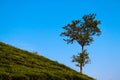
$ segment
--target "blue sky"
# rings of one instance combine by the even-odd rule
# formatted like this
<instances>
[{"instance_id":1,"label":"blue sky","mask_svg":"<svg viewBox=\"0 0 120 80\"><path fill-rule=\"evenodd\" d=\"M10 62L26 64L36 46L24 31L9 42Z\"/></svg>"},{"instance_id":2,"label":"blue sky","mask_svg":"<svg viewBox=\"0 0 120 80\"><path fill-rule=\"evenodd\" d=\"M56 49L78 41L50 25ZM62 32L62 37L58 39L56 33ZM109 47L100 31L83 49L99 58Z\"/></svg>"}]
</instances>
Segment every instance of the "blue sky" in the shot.
<instances>
[{"instance_id":1,"label":"blue sky","mask_svg":"<svg viewBox=\"0 0 120 80\"><path fill-rule=\"evenodd\" d=\"M69 23L73 20L77 19L81 19L82 16L86 14L92 13L96 13L97 14L96 19L101 20L102 24L100 25L99 26L103 34L99 37L95 37L95 41L89 46L86 47L89 53L91 60L91 64L86 65L84 68L84 73L97 79L98 80L120 80L120 75L119 77L120 69L120 38L120 21L119 23L120 15L120 1L118 0L58 0L60 1L54 0L0 0L0 41L10 44L19 48L33 52L34 51L36 51L41 55L64 64L78 71L79 71L79 68L74 65L75 64L71 62L71 59L72 55L76 54L81 51L81 47L77 43L69 45L66 44L59 35L62 31L62 27Z\"/></svg>"}]
</instances>

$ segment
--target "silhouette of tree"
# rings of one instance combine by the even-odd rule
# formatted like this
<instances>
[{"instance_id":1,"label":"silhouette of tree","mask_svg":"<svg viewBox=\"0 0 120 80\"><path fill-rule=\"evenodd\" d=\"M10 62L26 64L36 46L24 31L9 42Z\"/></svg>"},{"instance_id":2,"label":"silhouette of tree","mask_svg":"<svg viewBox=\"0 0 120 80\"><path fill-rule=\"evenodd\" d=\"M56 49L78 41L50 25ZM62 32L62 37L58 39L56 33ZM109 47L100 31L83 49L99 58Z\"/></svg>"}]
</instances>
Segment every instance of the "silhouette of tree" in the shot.
<instances>
[{"instance_id":1,"label":"silhouette of tree","mask_svg":"<svg viewBox=\"0 0 120 80\"><path fill-rule=\"evenodd\" d=\"M98 26L99 23L100 25L100 21L99 20L95 20L96 14L87 14L89 15L84 15L82 18L82 20L73 20L71 24L67 24L66 26L62 27L65 31L60 34L62 36L68 37L67 38L63 40L67 42L67 44L71 43L72 44L75 40L82 48L82 52L81 52L84 56L84 46L86 46L90 45L91 42L93 42L93 37L94 35L98 36L101 35L101 32ZM80 64L80 73L82 73L82 70L83 64ZM84 61L83 63L85 63Z\"/></svg>"}]
</instances>

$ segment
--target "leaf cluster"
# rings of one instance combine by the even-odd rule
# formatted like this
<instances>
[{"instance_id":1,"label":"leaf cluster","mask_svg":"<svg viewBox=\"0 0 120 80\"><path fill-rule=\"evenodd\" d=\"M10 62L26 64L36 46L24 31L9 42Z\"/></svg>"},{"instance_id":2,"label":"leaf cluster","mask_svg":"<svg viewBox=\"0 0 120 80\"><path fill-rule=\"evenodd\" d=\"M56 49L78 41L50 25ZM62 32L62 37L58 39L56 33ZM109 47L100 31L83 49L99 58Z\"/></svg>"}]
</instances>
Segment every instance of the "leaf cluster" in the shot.
<instances>
[{"instance_id":1,"label":"leaf cluster","mask_svg":"<svg viewBox=\"0 0 120 80\"><path fill-rule=\"evenodd\" d=\"M61 33L61 36L65 36L68 38L63 40L65 41L69 44L70 43L74 43L72 42L77 41L81 46L85 46L91 44L89 43L93 42L93 37L91 36L95 35L99 36L101 33L100 28L99 30L98 24L100 24L100 21L99 20L95 20L95 18L96 14L87 14L89 15L84 15L82 18L82 20L73 20L71 24L68 24L62 28L65 30L65 31Z\"/></svg>"},{"instance_id":2,"label":"leaf cluster","mask_svg":"<svg viewBox=\"0 0 120 80\"><path fill-rule=\"evenodd\" d=\"M87 54L86 50L84 50L83 53L78 53L78 55L73 55L73 57L71 58L73 58L72 62L77 62L76 66L80 67L81 65L84 66L86 65L84 64L88 64L90 61L90 59L88 53Z\"/></svg>"}]
</instances>

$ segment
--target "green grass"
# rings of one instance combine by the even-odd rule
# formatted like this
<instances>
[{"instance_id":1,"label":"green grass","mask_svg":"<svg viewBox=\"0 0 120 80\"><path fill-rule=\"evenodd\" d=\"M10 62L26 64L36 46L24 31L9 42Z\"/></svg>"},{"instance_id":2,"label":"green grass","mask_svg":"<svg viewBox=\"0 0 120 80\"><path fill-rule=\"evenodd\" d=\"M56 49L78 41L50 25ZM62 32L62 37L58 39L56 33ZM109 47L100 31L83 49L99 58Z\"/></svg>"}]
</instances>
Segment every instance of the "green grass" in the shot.
<instances>
[{"instance_id":1,"label":"green grass","mask_svg":"<svg viewBox=\"0 0 120 80\"><path fill-rule=\"evenodd\" d=\"M0 42L0 80L94 80L94 79L86 75L80 74L74 70L73 70L70 68L64 65L57 62L36 54L34 54L30 52L16 48L7 44Z\"/></svg>"}]
</instances>

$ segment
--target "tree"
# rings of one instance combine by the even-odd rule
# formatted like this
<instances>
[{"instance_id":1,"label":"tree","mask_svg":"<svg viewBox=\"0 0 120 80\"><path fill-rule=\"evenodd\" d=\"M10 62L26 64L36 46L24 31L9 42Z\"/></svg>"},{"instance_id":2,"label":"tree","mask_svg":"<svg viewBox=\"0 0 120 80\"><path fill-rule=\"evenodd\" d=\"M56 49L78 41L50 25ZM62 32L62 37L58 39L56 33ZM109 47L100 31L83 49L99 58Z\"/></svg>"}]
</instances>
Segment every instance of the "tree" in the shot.
<instances>
[{"instance_id":1,"label":"tree","mask_svg":"<svg viewBox=\"0 0 120 80\"><path fill-rule=\"evenodd\" d=\"M82 20L73 20L71 24L67 24L66 26L62 27L65 31L61 33L61 36L66 36L67 38L63 40L67 42L67 44L71 43L71 44L75 41L81 46L82 50L82 52L80 53L84 54L84 47L90 45L91 42L92 44L93 40L93 36L96 35L94 36L98 36L102 33L101 32L98 26L100 23L100 21L99 20L95 20L96 14L87 14L89 15L84 15L82 18ZM82 74L82 68L83 64L81 64L80 67L81 70L80 70Z\"/></svg>"},{"instance_id":2,"label":"tree","mask_svg":"<svg viewBox=\"0 0 120 80\"><path fill-rule=\"evenodd\" d=\"M77 62L76 66L80 67L80 71L82 74L82 67L84 67L86 63L87 65L90 61L90 59L87 52L85 51L87 50L84 50L84 54L82 53L78 53L78 55L73 55L73 59L72 62Z\"/></svg>"}]
</instances>

